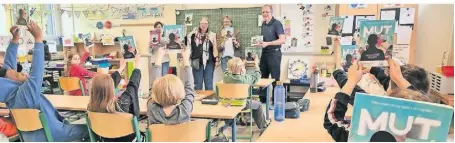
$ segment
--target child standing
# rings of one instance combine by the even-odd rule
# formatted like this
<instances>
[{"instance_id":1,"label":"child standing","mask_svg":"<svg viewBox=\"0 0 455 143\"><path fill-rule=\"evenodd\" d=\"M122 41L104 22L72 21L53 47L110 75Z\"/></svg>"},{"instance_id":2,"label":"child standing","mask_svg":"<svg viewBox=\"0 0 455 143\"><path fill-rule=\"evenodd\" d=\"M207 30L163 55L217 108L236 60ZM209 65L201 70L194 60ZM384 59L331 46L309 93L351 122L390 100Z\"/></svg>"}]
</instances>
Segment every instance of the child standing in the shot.
<instances>
[{"instance_id":1,"label":"child standing","mask_svg":"<svg viewBox=\"0 0 455 143\"><path fill-rule=\"evenodd\" d=\"M91 82L90 95L90 101L88 105L88 111L104 113L114 113L118 112L129 113L139 118L140 112L138 98L138 93L140 82L141 76L141 72L138 67L140 66L140 56L136 56L134 60L135 64L135 68L133 71L128 84L124 92L119 96L117 98L113 90L117 87L121 80L120 74L124 69L126 65L125 63L122 63L120 69L111 74L110 76L106 74L99 74L94 77ZM135 134L131 134L126 136L117 138L102 138L103 141L108 142L130 142L135 140Z\"/></svg>"},{"instance_id":2,"label":"child standing","mask_svg":"<svg viewBox=\"0 0 455 143\"><path fill-rule=\"evenodd\" d=\"M184 71L183 74L185 79L183 83L177 76L170 74L166 75L162 77L162 70L161 68L163 57L166 54L163 46L157 49L157 56L155 61L155 65L153 65L153 82L151 91L151 100L150 98L147 105L148 109L147 114L149 124L179 124L190 121L191 113L193 109L194 95L194 82L192 70L189 60L190 56L190 51L188 50L182 49L183 67Z\"/></svg>"},{"instance_id":3,"label":"child standing","mask_svg":"<svg viewBox=\"0 0 455 143\"><path fill-rule=\"evenodd\" d=\"M228 70L224 72L223 81L225 83L244 84L248 84L253 85L258 82L261 77L261 74L259 66L259 59L256 55L254 59L255 63L255 69L254 73L248 74L246 72L245 63L240 58L236 57L235 57L228 61ZM254 121L255 119L256 124L259 129L263 129L267 127L262 107L261 102L256 101L252 101L252 103L247 102L247 104L244 109L244 110L248 109L250 103L252 107L253 117Z\"/></svg>"},{"instance_id":4,"label":"child standing","mask_svg":"<svg viewBox=\"0 0 455 143\"><path fill-rule=\"evenodd\" d=\"M73 95L80 96L82 95L82 92L87 93L88 93L87 87L86 86L86 82L85 78L86 76L90 77L94 77L96 74L96 72L89 71L83 67L82 66L85 62L85 61L90 54L88 48L84 48L86 49L86 51L83 55L82 58L76 53L70 54L68 57L68 61L67 65L68 69L68 76L71 77L78 77L82 83L84 91L80 90L80 89L72 91L69 92L69 95Z\"/></svg>"},{"instance_id":5,"label":"child standing","mask_svg":"<svg viewBox=\"0 0 455 143\"><path fill-rule=\"evenodd\" d=\"M47 98L41 94L41 87L43 79L44 67L44 46L42 43L42 34L41 29L33 22L29 22L31 23L27 26L28 30L35 39L35 43L31 71L29 77L26 77L16 71L18 44L20 38L17 26L13 26L10 30L13 36L13 37L7 49L5 57L5 64L0 70L0 82L3 86L0 86L0 102L5 103L8 109L35 109L39 110L45 114L52 135L55 142L65 142L77 140L80 140L88 136L86 125L76 125L63 123L63 119ZM25 142L43 142L47 141L43 128L35 131L26 132L22 132L22 135Z\"/></svg>"}]
</instances>

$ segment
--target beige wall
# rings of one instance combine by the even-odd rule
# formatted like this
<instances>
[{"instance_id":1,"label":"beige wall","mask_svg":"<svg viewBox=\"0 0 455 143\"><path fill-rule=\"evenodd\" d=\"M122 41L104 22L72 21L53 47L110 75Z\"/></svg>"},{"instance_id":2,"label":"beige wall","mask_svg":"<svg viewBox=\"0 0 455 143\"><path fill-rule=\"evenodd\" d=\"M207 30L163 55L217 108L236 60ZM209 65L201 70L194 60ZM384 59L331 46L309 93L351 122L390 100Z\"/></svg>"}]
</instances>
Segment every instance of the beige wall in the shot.
<instances>
[{"instance_id":1,"label":"beige wall","mask_svg":"<svg viewBox=\"0 0 455 143\"><path fill-rule=\"evenodd\" d=\"M417 39L416 44L416 64L423 67L427 70L431 72L435 71L435 67L440 65L442 60L442 55L444 51L451 52L453 53L453 41L454 11L454 4L419 4L418 19ZM451 60L453 61L453 57Z\"/></svg>"}]
</instances>

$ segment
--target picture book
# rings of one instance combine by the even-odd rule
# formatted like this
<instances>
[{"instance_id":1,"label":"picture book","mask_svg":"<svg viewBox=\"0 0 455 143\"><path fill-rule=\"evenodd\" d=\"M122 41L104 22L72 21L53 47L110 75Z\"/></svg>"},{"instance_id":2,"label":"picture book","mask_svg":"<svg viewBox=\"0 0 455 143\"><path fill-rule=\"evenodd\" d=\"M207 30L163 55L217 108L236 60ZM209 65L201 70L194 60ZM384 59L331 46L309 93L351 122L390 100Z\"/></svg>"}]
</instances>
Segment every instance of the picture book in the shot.
<instances>
[{"instance_id":1,"label":"picture book","mask_svg":"<svg viewBox=\"0 0 455 143\"><path fill-rule=\"evenodd\" d=\"M251 46L257 46L258 44L263 42L263 36L254 36L252 37L251 38Z\"/></svg>"},{"instance_id":2,"label":"picture book","mask_svg":"<svg viewBox=\"0 0 455 143\"><path fill-rule=\"evenodd\" d=\"M256 55L257 55L259 59L261 56L262 50L258 48L254 47L246 47L245 50L245 57L247 61L254 61L255 54Z\"/></svg>"},{"instance_id":3,"label":"picture book","mask_svg":"<svg viewBox=\"0 0 455 143\"><path fill-rule=\"evenodd\" d=\"M62 38L63 46L66 47L74 46L74 41L73 37L69 36L66 36Z\"/></svg>"},{"instance_id":4,"label":"picture book","mask_svg":"<svg viewBox=\"0 0 455 143\"><path fill-rule=\"evenodd\" d=\"M103 35L102 40L102 44L105 45L115 45L114 38L114 36L108 34L104 34L106 35Z\"/></svg>"},{"instance_id":5,"label":"picture book","mask_svg":"<svg viewBox=\"0 0 455 143\"><path fill-rule=\"evenodd\" d=\"M17 18L16 25L20 25L27 26L28 22L29 24L28 8L29 7L24 6L26 7L20 8L17 12Z\"/></svg>"},{"instance_id":6,"label":"picture book","mask_svg":"<svg viewBox=\"0 0 455 143\"><path fill-rule=\"evenodd\" d=\"M360 32L359 34L360 42L358 45L358 49L360 56L360 61L363 65L367 67L376 66L388 66L385 60L385 56L391 56L392 51L393 47L393 37L395 29L395 20L370 20L366 21L360 21Z\"/></svg>"},{"instance_id":7,"label":"picture book","mask_svg":"<svg viewBox=\"0 0 455 143\"><path fill-rule=\"evenodd\" d=\"M227 28L226 29L226 38L234 38L234 27L229 27Z\"/></svg>"},{"instance_id":8,"label":"picture book","mask_svg":"<svg viewBox=\"0 0 455 143\"><path fill-rule=\"evenodd\" d=\"M132 36L126 36L124 37L118 37L119 42L120 44L120 48L123 54L125 59L134 58L137 52L136 49L136 42L134 37Z\"/></svg>"},{"instance_id":9,"label":"picture book","mask_svg":"<svg viewBox=\"0 0 455 143\"><path fill-rule=\"evenodd\" d=\"M83 34L82 37L84 43L86 47L89 47L93 45L92 41L92 37L90 33L86 33L88 34Z\"/></svg>"},{"instance_id":10,"label":"picture book","mask_svg":"<svg viewBox=\"0 0 455 143\"><path fill-rule=\"evenodd\" d=\"M167 45L167 49L172 50L180 50L181 48L180 44L178 44L179 42L183 40L184 36L184 26L182 25L165 25L163 29L164 29L165 40L166 40Z\"/></svg>"},{"instance_id":11,"label":"picture book","mask_svg":"<svg viewBox=\"0 0 455 143\"><path fill-rule=\"evenodd\" d=\"M161 34L160 30L154 30L150 31L150 41L151 45L158 45L160 43L161 39L160 32Z\"/></svg>"},{"instance_id":12,"label":"picture book","mask_svg":"<svg viewBox=\"0 0 455 143\"><path fill-rule=\"evenodd\" d=\"M344 71L348 72L347 71L352 64L353 61L358 59L358 54L357 49L355 45L341 45L341 52L340 56L341 60L341 64L344 70Z\"/></svg>"},{"instance_id":13,"label":"picture book","mask_svg":"<svg viewBox=\"0 0 455 143\"><path fill-rule=\"evenodd\" d=\"M331 17L330 20L328 30L328 35L336 35L341 36L343 27L344 21L345 18L337 17Z\"/></svg>"},{"instance_id":14,"label":"picture book","mask_svg":"<svg viewBox=\"0 0 455 143\"><path fill-rule=\"evenodd\" d=\"M356 93L353 109L351 124L351 127L348 140L350 142L360 142L379 141L378 138L383 142L387 141L408 142L446 142L453 115L453 107L445 105L420 101L384 96L371 95L363 93Z\"/></svg>"}]
</instances>

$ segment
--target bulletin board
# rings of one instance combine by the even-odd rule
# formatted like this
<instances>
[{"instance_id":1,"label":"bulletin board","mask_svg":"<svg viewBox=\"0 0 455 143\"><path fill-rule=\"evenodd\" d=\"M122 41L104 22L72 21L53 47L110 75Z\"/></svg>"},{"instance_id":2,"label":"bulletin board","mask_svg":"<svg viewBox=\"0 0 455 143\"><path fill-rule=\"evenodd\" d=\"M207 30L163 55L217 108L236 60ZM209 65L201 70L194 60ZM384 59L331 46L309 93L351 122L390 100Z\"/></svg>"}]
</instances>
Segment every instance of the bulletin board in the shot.
<instances>
[{"instance_id":1,"label":"bulletin board","mask_svg":"<svg viewBox=\"0 0 455 143\"><path fill-rule=\"evenodd\" d=\"M258 26L258 17L261 13L262 7L254 7L252 8L230 8L208 9L197 9L181 10L177 10L180 14L176 16L176 24L184 24L185 20L185 15L192 14L192 25L188 25L186 31L187 33L194 29L194 28L199 26L199 22L202 17L207 17L209 22L209 30L215 33L221 30L222 26L222 20L223 16L230 16L233 22L234 30L239 32L240 43L242 50L243 56L245 47L251 47L251 37L260 35L260 26Z\"/></svg>"},{"instance_id":2,"label":"bulletin board","mask_svg":"<svg viewBox=\"0 0 455 143\"><path fill-rule=\"evenodd\" d=\"M399 45L396 47L408 46L409 54L409 59L408 63L411 64L415 63L415 53L416 35L417 25L418 4L369 4L364 8L357 8L359 9L350 8L348 4L339 4L338 7L337 15L344 16L354 16L358 15L365 16L370 16L374 15L377 20L381 20L381 11L385 11L395 9L400 9L405 8L404 10L410 10L406 8L410 8L413 12L413 18L409 19L405 22L399 20L401 16L399 12L394 16L390 16L403 24L398 25L401 26L411 25L412 22L412 29L405 30L400 29L400 30L395 29L396 33L394 34L393 41L394 49L395 45ZM340 45L343 40L343 38L338 41L336 53L336 61L338 67L341 63L340 54ZM397 35L404 32L402 31L406 31L409 35L406 40L400 39L401 38ZM387 15L386 12L383 12L382 15L383 18ZM359 39L354 36L353 36L358 44ZM399 41L410 41L405 44Z\"/></svg>"},{"instance_id":3,"label":"bulletin board","mask_svg":"<svg viewBox=\"0 0 455 143\"><path fill-rule=\"evenodd\" d=\"M334 4L281 4L281 17L277 18L281 21L285 30L286 39L286 43L282 45L282 50L283 54L295 54L314 53L320 54L321 46L326 45L326 38L329 25L330 18L335 16L336 9Z\"/></svg>"}]
</instances>

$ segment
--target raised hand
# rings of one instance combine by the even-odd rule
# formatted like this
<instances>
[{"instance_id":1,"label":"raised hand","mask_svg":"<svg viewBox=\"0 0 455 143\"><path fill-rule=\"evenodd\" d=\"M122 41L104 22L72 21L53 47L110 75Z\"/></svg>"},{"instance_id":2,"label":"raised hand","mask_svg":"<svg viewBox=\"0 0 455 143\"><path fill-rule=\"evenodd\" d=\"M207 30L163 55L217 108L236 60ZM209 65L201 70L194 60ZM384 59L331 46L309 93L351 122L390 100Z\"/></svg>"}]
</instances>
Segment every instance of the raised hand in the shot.
<instances>
[{"instance_id":1,"label":"raised hand","mask_svg":"<svg viewBox=\"0 0 455 143\"><path fill-rule=\"evenodd\" d=\"M403 77L401 70L400 64L395 60L391 58L388 58L387 61L389 66L390 78L399 88L404 89L408 88L411 84Z\"/></svg>"},{"instance_id":2,"label":"raised hand","mask_svg":"<svg viewBox=\"0 0 455 143\"><path fill-rule=\"evenodd\" d=\"M190 66L190 56L191 52L185 48L182 48L181 52L183 61L183 65L186 66Z\"/></svg>"},{"instance_id":3,"label":"raised hand","mask_svg":"<svg viewBox=\"0 0 455 143\"><path fill-rule=\"evenodd\" d=\"M352 66L348 69L348 82L351 82L357 84L361 79L363 73L362 69L363 71L363 66L358 64L358 62L356 61L354 61Z\"/></svg>"},{"instance_id":4,"label":"raised hand","mask_svg":"<svg viewBox=\"0 0 455 143\"><path fill-rule=\"evenodd\" d=\"M17 43L18 43L18 42L20 38L20 34L19 30L20 30L18 26L12 26L10 29L10 31L13 36L12 42Z\"/></svg>"},{"instance_id":5,"label":"raised hand","mask_svg":"<svg viewBox=\"0 0 455 143\"><path fill-rule=\"evenodd\" d=\"M35 39L35 43L42 43L42 32L41 28L32 21L30 21L30 22L27 26L28 30L33 36Z\"/></svg>"}]
</instances>

